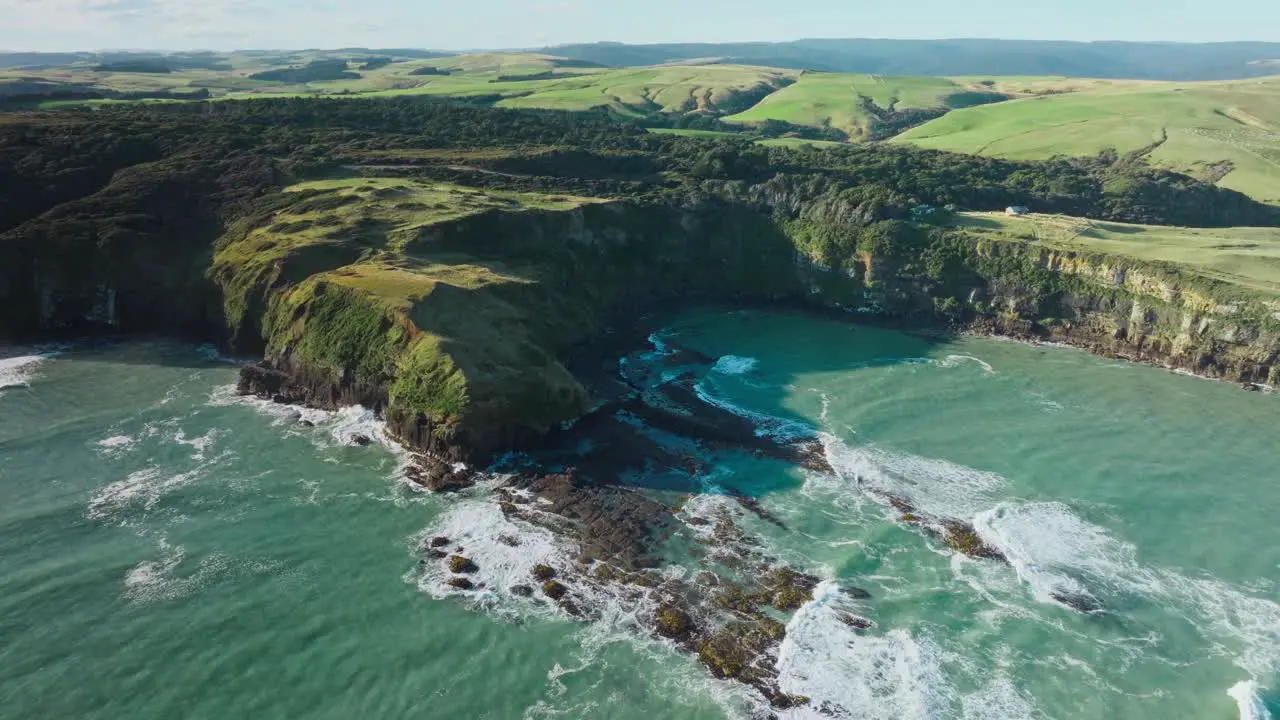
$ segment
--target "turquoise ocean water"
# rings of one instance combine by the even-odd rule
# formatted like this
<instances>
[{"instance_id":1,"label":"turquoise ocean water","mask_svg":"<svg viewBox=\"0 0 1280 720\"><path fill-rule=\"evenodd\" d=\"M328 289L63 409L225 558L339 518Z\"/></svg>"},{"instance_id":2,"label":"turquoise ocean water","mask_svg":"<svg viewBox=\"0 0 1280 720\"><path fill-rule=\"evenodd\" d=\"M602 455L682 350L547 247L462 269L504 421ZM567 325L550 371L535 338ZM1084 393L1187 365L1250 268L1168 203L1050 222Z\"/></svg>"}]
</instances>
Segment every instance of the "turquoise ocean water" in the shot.
<instances>
[{"instance_id":1,"label":"turquoise ocean water","mask_svg":"<svg viewBox=\"0 0 1280 720\"><path fill-rule=\"evenodd\" d=\"M717 479L749 491L787 527L746 522L773 554L824 578L814 601L794 613L776 660L784 687L816 701L783 717L814 717L820 701L858 718L1264 718L1276 713L1280 692L1280 398L1146 367L1101 360L1076 351L976 338L935 345L900 333L786 315L706 310L682 316L658 336L721 359L703 384L710 397L742 411L806 424L822 433L834 478L744 456L716 467ZM695 661L635 632L634 610L620 606L587 624L479 594L461 600L418 571L420 538L442 530L468 535L485 571L505 568L486 532L527 532L526 549L557 541L496 519L484 486L454 498L417 493L400 476L405 456L389 443L357 448L348 442L357 432L379 438L377 419L357 408L328 414L234 398L235 366L200 348L163 343L0 349L0 689L1 718L709 718L744 717L760 710L745 690L711 678ZM924 512L969 520L1012 564L965 559L898 520L882 493L907 497ZM855 605L876 627L857 635L838 621L839 586L866 588L872 597ZM1051 599L1056 591L1088 592L1107 610L1082 616ZM724 500L710 494L687 501L692 510Z\"/></svg>"}]
</instances>

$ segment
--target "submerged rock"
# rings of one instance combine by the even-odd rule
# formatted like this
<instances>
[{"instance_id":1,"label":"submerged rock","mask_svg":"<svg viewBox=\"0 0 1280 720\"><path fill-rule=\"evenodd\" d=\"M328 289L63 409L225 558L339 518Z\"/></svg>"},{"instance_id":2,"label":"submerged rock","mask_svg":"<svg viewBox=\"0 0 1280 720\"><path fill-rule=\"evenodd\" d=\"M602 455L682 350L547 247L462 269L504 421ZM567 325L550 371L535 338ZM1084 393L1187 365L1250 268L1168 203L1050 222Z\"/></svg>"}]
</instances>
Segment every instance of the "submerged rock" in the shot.
<instances>
[{"instance_id":1,"label":"submerged rock","mask_svg":"<svg viewBox=\"0 0 1280 720\"><path fill-rule=\"evenodd\" d=\"M837 612L836 617L844 624L858 630L867 630L875 625L870 620L847 613L843 612Z\"/></svg>"},{"instance_id":2,"label":"submerged rock","mask_svg":"<svg viewBox=\"0 0 1280 720\"><path fill-rule=\"evenodd\" d=\"M1104 608L1101 602L1091 595L1083 592L1077 593L1057 590L1050 593L1051 599L1083 614L1093 614L1102 612Z\"/></svg>"},{"instance_id":3,"label":"submerged rock","mask_svg":"<svg viewBox=\"0 0 1280 720\"><path fill-rule=\"evenodd\" d=\"M352 436L350 441L352 445L364 447L372 444L373 442L371 438L362 434L357 434Z\"/></svg>"},{"instance_id":4,"label":"submerged rock","mask_svg":"<svg viewBox=\"0 0 1280 720\"><path fill-rule=\"evenodd\" d=\"M471 580L464 577L452 577L446 582L449 586L459 590L471 590L475 587Z\"/></svg>"},{"instance_id":5,"label":"submerged rock","mask_svg":"<svg viewBox=\"0 0 1280 720\"><path fill-rule=\"evenodd\" d=\"M514 595L520 597L530 597L533 595L534 591L531 586L521 584L519 585L515 585L510 588L510 592Z\"/></svg>"}]
</instances>

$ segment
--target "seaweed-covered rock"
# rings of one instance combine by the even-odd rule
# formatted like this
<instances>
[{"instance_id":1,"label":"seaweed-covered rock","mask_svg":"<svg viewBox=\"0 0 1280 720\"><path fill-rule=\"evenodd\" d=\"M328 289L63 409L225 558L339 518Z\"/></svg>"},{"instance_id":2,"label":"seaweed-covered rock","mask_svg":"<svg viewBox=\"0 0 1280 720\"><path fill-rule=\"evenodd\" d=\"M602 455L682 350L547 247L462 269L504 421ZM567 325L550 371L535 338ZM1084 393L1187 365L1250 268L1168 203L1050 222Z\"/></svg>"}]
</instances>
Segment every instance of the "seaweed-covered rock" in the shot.
<instances>
[{"instance_id":1,"label":"seaweed-covered rock","mask_svg":"<svg viewBox=\"0 0 1280 720\"><path fill-rule=\"evenodd\" d=\"M568 588L559 582L554 580L549 580L543 583L542 588L544 595L553 600L560 600L568 594Z\"/></svg>"},{"instance_id":2,"label":"seaweed-covered rock","mask_svg":"<svg viewBox=\"0 0 1280 720\"><path fill-rule=\"evenodd\" d=\"M475 586L470 579L463 577L452 577L445 583L449 586L459 590L472 590Z\"/></svg>"},{"instance_id":3,"label":"seaweed-covered rock","mask_svg":"<svg viewBox=\"0 0 1280 720\"><path fill-rule=\"evenodd\" d=\"M531 573L532 577L536 580L543 582L551 580L556 577L556 573L555 569L548 565L544 564L537 564L532 568Z\"/></svg>"},{"instance_id":4,"label":"seaweed-covered rock","mask_svg":"<svg viewBox=\"0 0 1280 720\"><path fill-rule=\"evenodd\" d=\"M944 542L950 547L958 552L973 557L999 560L1003 562L1008 561L1000 552L983 541L971 524L956 520L946 520L942 522Z\"/></svg>"},{"instance_id":5,"label":"seaweed-covered rock","mask_svg":"<svg viewBox=\"0 0 1280 720\"><path fill-rule=\"evenodd\" d=\"M695 625L689 614L676 605L668 603L659 607L655 614L655 628L658 634L670 639L680 641L687 639L695 629Z\"/></svg>"},{"instance_id":6,"label":"seaweed-covered rock","mask_svg":"<svg viewBox=\"0 0 1280 720\"><path fill-rule=\"evenodd\" d=\"M452 572L460 574L466 574L473 573L479 570L478 566L470 559L459 555L455 555L449 558L449 568Z\"/></svg>"},{"instance_id":7,"label":"seaweed-covered rock","mask_svg":"<svg viewBox=\"0 0 1280 720\"><path fill-rule=\"evenodd\" d=\"M759 582L763 586L762 599L779 610L794 610L813 599L812 591L818 584L818 577L799 572L787 566L778 566L767 571L762 575Z\"/></svg>"}]
</instances>

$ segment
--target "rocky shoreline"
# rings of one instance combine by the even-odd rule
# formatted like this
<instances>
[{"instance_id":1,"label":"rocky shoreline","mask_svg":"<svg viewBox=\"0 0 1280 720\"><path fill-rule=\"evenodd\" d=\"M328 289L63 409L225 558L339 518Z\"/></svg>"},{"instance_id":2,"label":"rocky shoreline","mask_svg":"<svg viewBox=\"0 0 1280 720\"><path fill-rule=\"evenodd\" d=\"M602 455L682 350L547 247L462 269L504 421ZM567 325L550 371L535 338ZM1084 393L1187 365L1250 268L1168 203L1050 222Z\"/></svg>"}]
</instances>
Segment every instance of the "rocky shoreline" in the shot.
<instances>
[{"instance_id":1,"label":"rocky shoreline","mask_svg":"<svg viewBox=\"0 0 1280 720\"><path fill-rule=\"evenodd\" d=\"M423 489L495 507L508 531L464 540L444 531L421 539L420 581L440 592L475 598L494 596L543 606L567 617L588 621L598 618L606 603L623 602L641 619L639 631L667 641L699 660L712 676L750 686L773 711L804 705L811 699L788 691L779 683L778 651L786 636L787 617L812 600L820 578L771 555L745 527L751 517L785 530L785 524L748 492L707 480L718 455L744 454L773 459L816 473L834 473L817 431L767 434L757 421L706 399L699 385L716 360L665 342L636 350L649 327L637 326L583 355L579 370L598 400L592 412L543 438L537 447L507 456L480 472L449 458L420 454L406 471L406 478ZM876 494L864 485L862 489L899 512L899 520L957 552L985 561L1007 562L998 550L983 541L971 523L958 519L928 516L902 498ZM537 556L514 572L489 573L493 549L481 552L474 543L504 546L518 556L529 528L544 530L562 551ZM701 569L691 576L674 575L665 561L673 549L694 558ZM855 612L840 612L839 619L856 632L870 631L875 623ZM1101 609L1091 597L1054 598L1083 614ZM870 594L856 588L841 589L851 601L868 601ZM263 373L251 370L240 390L253 389ZM278 393L271 398L281 403L293 398Z\"/></svg>"}]
</instances>

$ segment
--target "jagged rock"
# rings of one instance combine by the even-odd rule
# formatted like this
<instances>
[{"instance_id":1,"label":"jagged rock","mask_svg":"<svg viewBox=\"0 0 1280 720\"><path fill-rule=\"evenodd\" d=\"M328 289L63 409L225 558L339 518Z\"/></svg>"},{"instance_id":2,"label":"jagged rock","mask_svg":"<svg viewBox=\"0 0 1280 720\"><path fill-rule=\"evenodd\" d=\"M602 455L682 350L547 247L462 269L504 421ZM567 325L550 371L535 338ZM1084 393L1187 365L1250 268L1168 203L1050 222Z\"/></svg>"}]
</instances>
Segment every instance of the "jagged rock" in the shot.
<instances>
[{"instance_id":1,"label":"jagged rock","mask_svg":"<svg viewBox=\"0 0 1280 720\"><path fill-rule=\"evenodd\" d=\"M473 573L479 570L478 566L470 559L459 555L454 555L449 560L449 568L453 573L468 574Z\"/></svg>"},{"instance_id":2,"label":"jagged rock","mask_svg":"<svg viewBox=\"0 0 1280 720\"><path fill-rule=\"evenodd\" d=\"M961 553L972 557L992 559L1007 562L1006 558L997 550L984 542L971 524L955 520L946 520L942 522L944 540L949 547Z\"/></svg>"},{"instance_id":3,"label":"jagged rock","mask_svg":"<svg viewBox=\"0 0 1280 720\"><path fill-rule=\"evenodd\" d=\"M419 458L416 463L409 466L405 471L406 477L421 486L434 492L455 492L471 487L475 484L475 476L471 473L464 471L455 471L452 465L432 458Z\"/></svg>"},{"instance_id":4,"label":"jagged rock","mask_svg":"<svg viewBox=\"0 0 1280 720\"><path fill-rule=\"evenodd\" d=\"M655 629L659 635L677 641L682 641L688 638L695 630L695 626L691 617L682 609L672 604L664 604L657 609L656 614Z\"/></svg>"},{"instance_id":5,"label":"jagged rock","mask_svg":"<svg viewBox=\"0 0 1280 720\"><path fill-rule=\"evenodd\" d=\"M795 610L813 599L813 589L817 586L818 578L814 576L800 573L789 567L781 566L770 570L761 577L759 582L765 589L760 596L767 597L767 603L780 610Z\"/></svg>"},{"instance_id":6,"label":"jagged rock","mask_svg":"<svg viewBox=\"0 0 1280 720\"><path fill-rule=\"evenodd\" d=\"M447 546L451 543L449 538L442 536L437 536L430 539L429 546L432 548L439 548Z\"/></svg>"},{"instance_id":7,"label":"jagged rock","mask_svg":"<svg viewBox=\"0 0 1280 720\"><path fill-rule=\"evenodd\" d=\"M453 577L448 580L446 584L458 590L471 590L475 587L471 580L464 577Z\"/></svg>"},{"instance_id":8,"label":"jagged rock","mask_svg":"<svg viewBox=\"0 0 1280 720\"><path fill-rule=\"evenodd\" d=\"M549 580L544 583L542 587L544 595L554 600L559 600L565 597L568 593L568 588L557 581L553 580Z\"/></svg>"}]
</instances>

